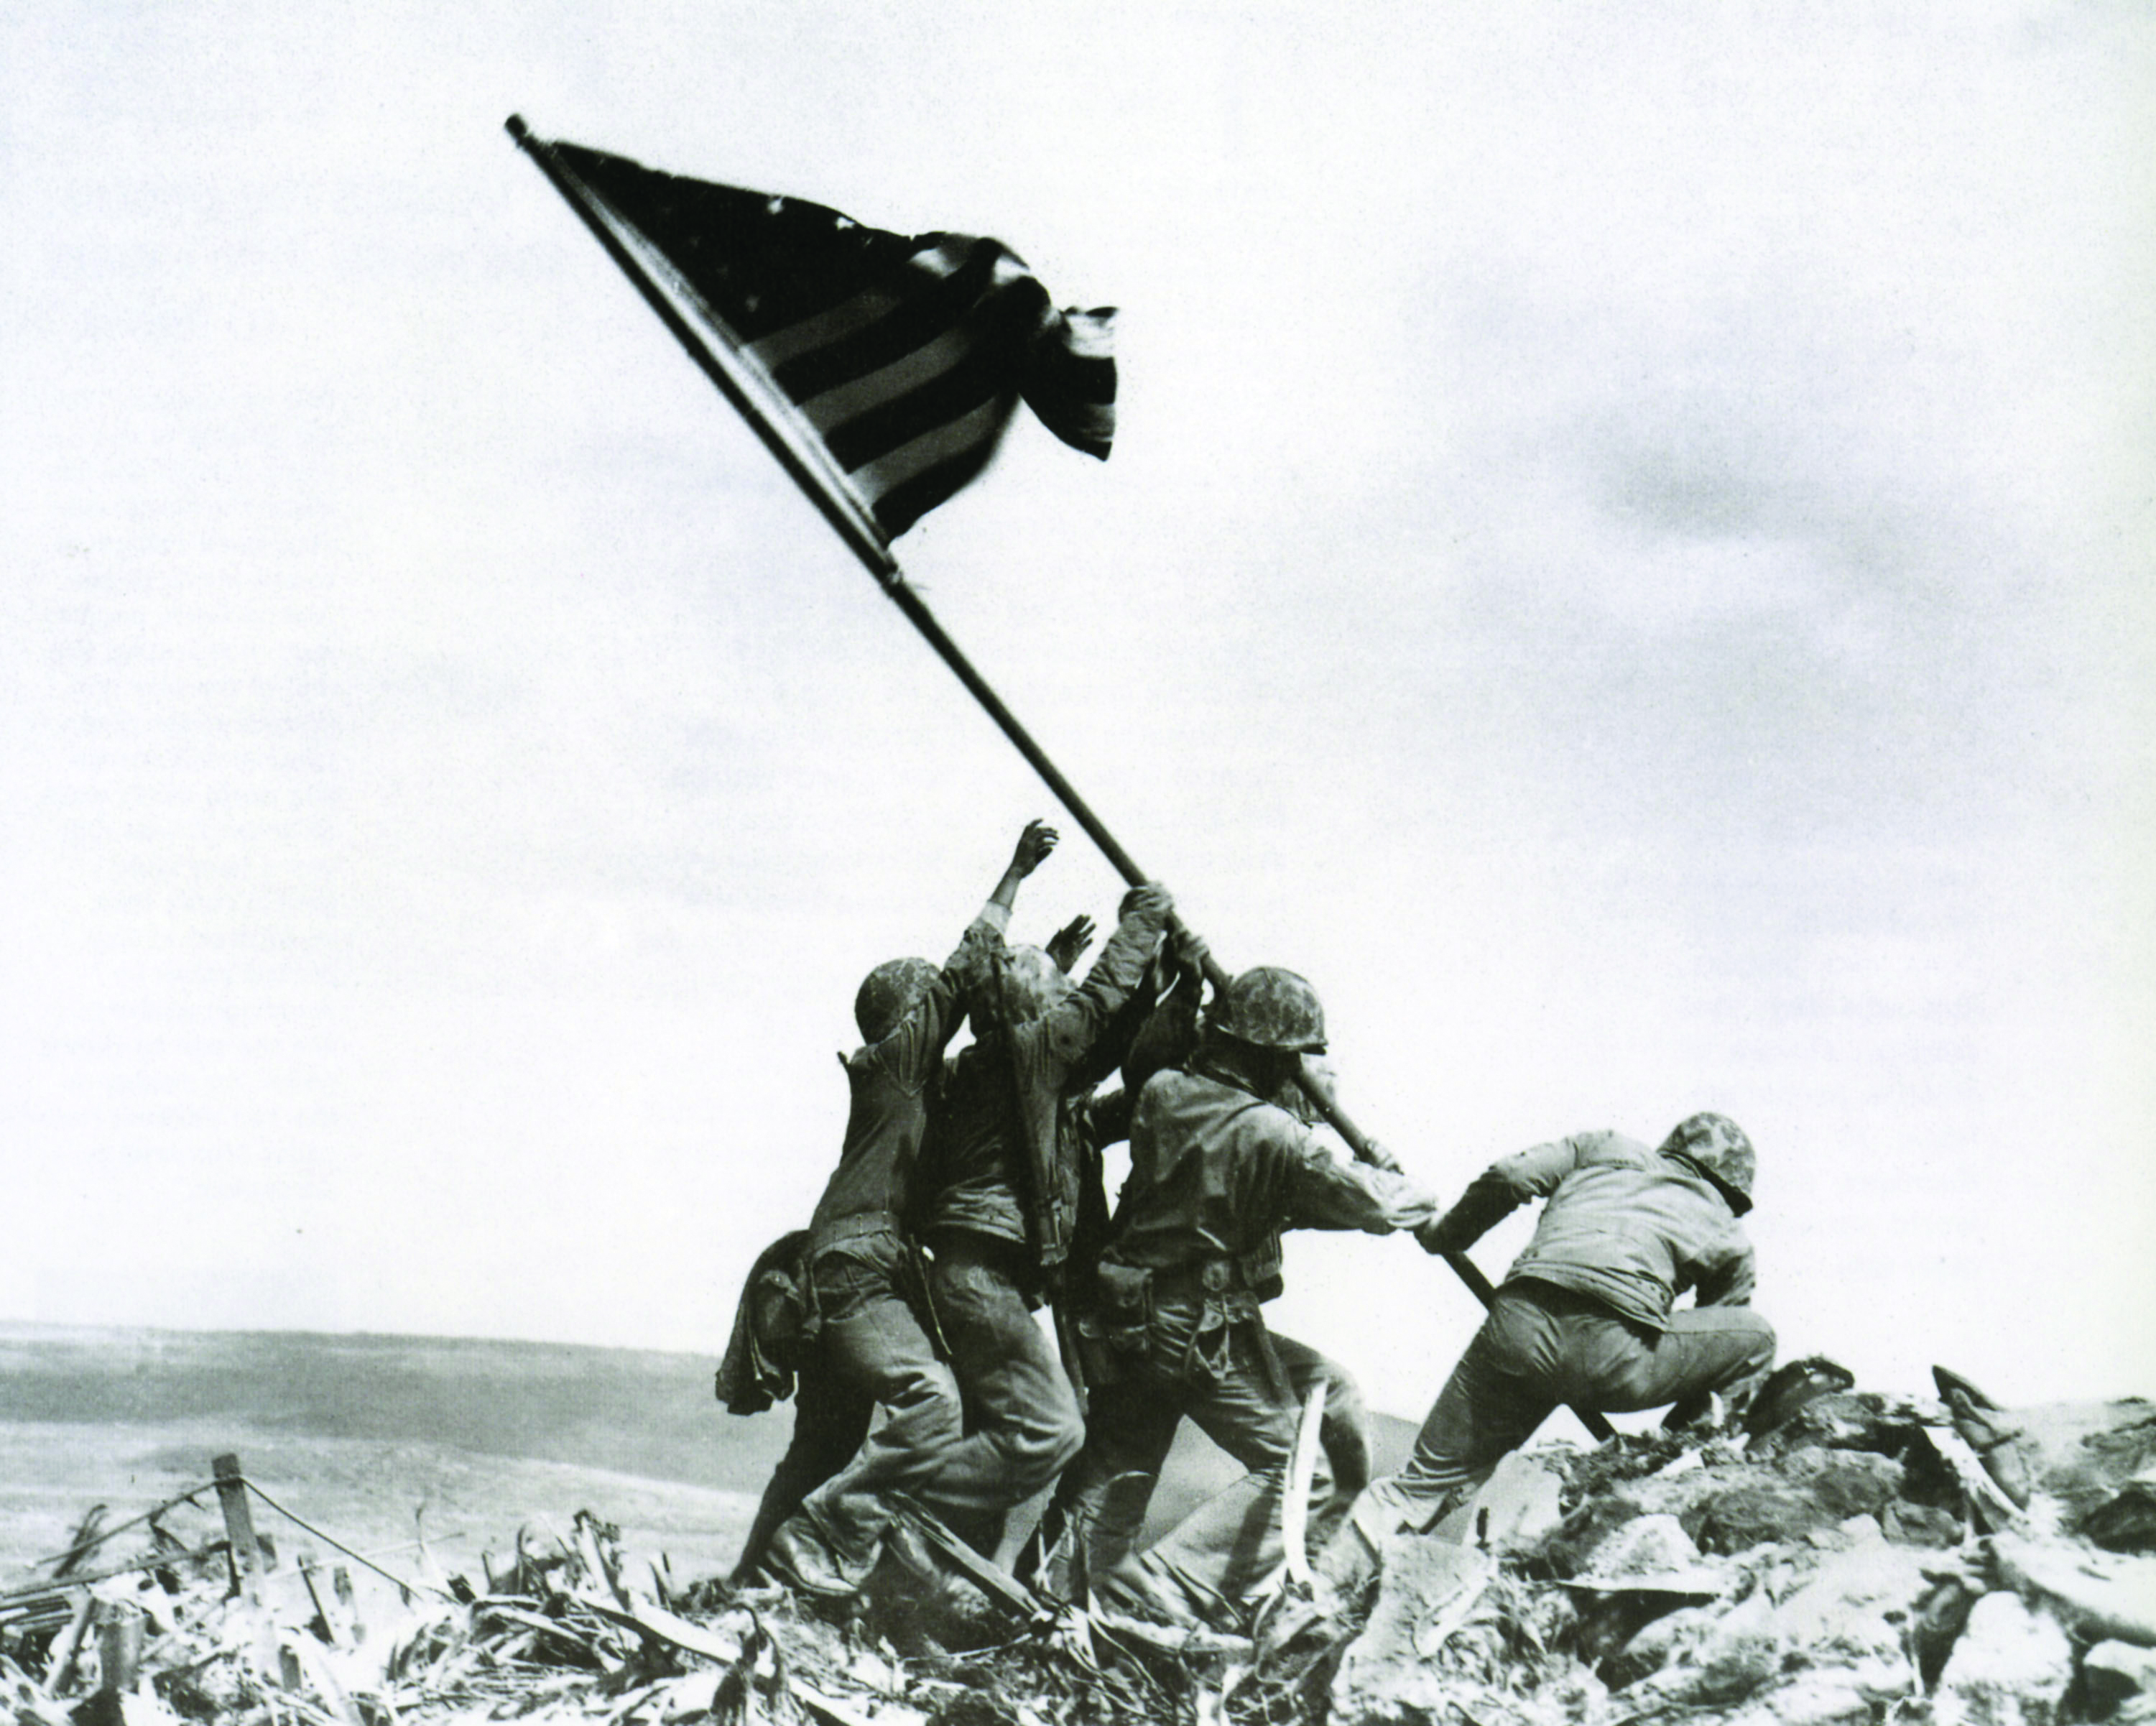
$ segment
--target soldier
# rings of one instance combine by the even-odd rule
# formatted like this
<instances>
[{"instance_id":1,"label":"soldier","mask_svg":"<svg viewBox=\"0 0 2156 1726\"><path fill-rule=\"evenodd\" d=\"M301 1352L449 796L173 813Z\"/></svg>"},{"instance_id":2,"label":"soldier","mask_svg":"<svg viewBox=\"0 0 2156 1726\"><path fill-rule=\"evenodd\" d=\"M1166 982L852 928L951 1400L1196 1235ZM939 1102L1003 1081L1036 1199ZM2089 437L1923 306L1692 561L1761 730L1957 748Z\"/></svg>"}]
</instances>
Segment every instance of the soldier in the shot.
<instances>
[{"instance_id":1,"label":"soldier","mask_svg":"<svg viewBox=\"0 0 2156 1726\"><path fill-rule=\"evenodd\" d=\"M1611 1414L1673 1405L1671 1425L1699 1416L1717 1392L1741 1400L1763 1379L1774 1356L1774 1330L1747 1304L1755 1286L1755 1254L1736 1220L1751 1209L1757 1155L1743 1131L1724 1116L1700 1112L1681 1122L1657 1149L1609 1131L1591 1132L1532 1148L1493 1164L1445 1215L1417 1232L1429 1252L1462 1251L1529 1198L1548 1199L1532 1241L1509 1270L1486 1318L1432 1408L1406 1467L1368 1489L1327 1549L1318 1569L1334 1590L1352 1594L1374 1578L1376 1551L1389 1533L1430 1531L1560 1405ZM1672 1311L1676 1295L1693 1290L1693 1307Z\"/></svg>"},{"instance_id":2,"label":"soldier","mask_svg":"<svg viewBox=\"0 0 2156 1726\"><path fill-rule=\"evenodd\" d=\"M1260 1307L1281 1291L1281 1231L1291 1226L1387 1231L1426 1224L1436 1205L1381 1151L1374 1165L1342 1163L1276 1099L1308 1054L1325 1047L1322 1007L1306 980L1269 966L1237 977L1209 1017L1198 1051L1187 1066L1152 1076L1137 1099L1131 1132L1132 1169L1097 1274L1097 1302L1086 1326L1117 1371L1096 1385L1084 1451L1060 1483L1050 1520L1060 1531L1041 1563L1043 1585L1068 1599L1087 1590L1114 1609L1175 1621L1233 1626L1283 1564L1279 1507L1297 1424L1297 1384L1323 1370L1322 1357L1286 1366ZM1178 1421L1186 1415L1249 1472L1142 1555L1132 1550ZM1320 1457L1312 1493L1330 1492L1330 1470Z\"/></svg>"},{"instance_id":3,"label":"soldier","mask_svg":"<svg viewBox=\"0 0 2156 1726\"><path fill-rule=\"evenodd\" d=\"M969 1004L994 975L1018 886L1055 847L1057 833L1037 820L1027 825L995 890L943 967L918 958L890 961L872 971L858 992L855 1011L865 1045L843 1061L852 1099L841 1157L812 1218L805 1253L816 1364L804 1373L793 1443L773 1480L773 1492L806 1490L798 1508L770 1535L762 1565L777 1580L810 1593L850 1595L875 1568L891 1518L882 1492L919 1482L960 1440L964 1421L959 1386L922 1323L918 1264L901 1225L945 1050ZM879 1405L886 1419L868 1433L869 1412ZM774 1498L759 1524L777 1516L783 1501ZM803 1483L828 1474L811 1492Z\"/></svg>"},{"instance_id":4,"label":"soldier","mask_svg":"<svg viewBox=\"0 0 2156 1726\"><path fill-rule=\"evenodd\" d=\"M956 1059L932 1122L915 1218L932 1254L931 1297L964 1399L968 1430L916 1489L916 1497L981 1552L998 1551L1009 1510L1050 1483L1081 1446L1084 1430L1075 1390L1033 1314L1060 1284L1084 1232L1105 1228L1098 1153L1082 1125L1081 1107L1096 1083L1120 1062L1151 1003L1138 994L1173 907L1167 890L1151 883L1126 895L1116 927L1081 984L1074 987L1050 955L1032 948L1008 950L974 1012L975 1041Z\"/></svg>"},{"instance_id":5,"label":"soldier","mask_svg":"<svg viewBox=\"0 0 2156 1726\"><path fill-rule=\"evenodd\" d=\"M734 1415L755 1415L789 1398L796 1404L792 1441L767 1483L729 1580L739 1585L752 1580L761 1569L773 1536L807 1494L850 1461L868 1431L874 1409L873 1399L839 1383L825 1369L808 1335L806 1256L809 1233L798 1229L781 1236L758 1255L744 1284L729 1343L716 1377L716 1396Z\"/></svg>"}]
</instances>

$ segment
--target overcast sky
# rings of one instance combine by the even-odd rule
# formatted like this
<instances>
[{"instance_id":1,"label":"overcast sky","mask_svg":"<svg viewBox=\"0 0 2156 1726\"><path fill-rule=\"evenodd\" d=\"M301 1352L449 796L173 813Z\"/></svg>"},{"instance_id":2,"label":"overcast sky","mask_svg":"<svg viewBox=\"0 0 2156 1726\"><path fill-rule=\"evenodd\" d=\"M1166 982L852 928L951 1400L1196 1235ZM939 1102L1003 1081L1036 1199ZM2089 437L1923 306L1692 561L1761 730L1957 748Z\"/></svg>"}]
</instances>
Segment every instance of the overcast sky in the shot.
<instances>
[{"instance_id":1,"label":"overcast sky","mask_svg":"<svg viewBox=\"0 0 2156 1726\"><path fill-rule=\"evenodd\" d=\"M1105 468L1019 423L993 469L897 547L942 619L1229 965L1291 964L1324 994L1346 1102L1447 1197L1499 1153L1595 1126L1653 1138L1697 1107L1732 1113L1759 1144L1760 1300L1791 1353L1830 1353L1878 1387L1920 1390L1942 1360L2008 1400L2156 1391L2156 15L2140 4L951 6L59 4L0 19L0 1318L43 1322L480 1333L716 1351L750 1256L810 1209L838 1148L854 988L883 958L946 952L1047 795L696 372L501 128L504 117L680 172L820 199L878 227L996 234L1068 304L1121 306L1122 433ZM1276 1322L1344 1358L1383 1407L1419 1412L1473 1328L1472 1302L1409 1241L1300 1236ZM1065 847L1024 891L1017 934L1113 910L1117 880L1068 820ZM1517 1220L1478 1253L1494 1272L1525 1236Z\"/></svg>"}]
</instances>

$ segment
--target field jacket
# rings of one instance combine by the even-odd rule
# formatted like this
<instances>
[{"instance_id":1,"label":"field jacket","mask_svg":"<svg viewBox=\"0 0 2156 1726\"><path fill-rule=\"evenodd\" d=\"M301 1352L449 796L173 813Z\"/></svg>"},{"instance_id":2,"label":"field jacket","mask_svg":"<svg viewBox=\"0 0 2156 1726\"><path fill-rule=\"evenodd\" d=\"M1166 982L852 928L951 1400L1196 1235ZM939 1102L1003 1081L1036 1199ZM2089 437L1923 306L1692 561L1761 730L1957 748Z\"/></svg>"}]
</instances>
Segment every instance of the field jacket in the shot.
<instances>
[{"instance_id":1,"label":"field jacket","mask_svg":"<svg viewBox=\"0 0 2156 1726\"><path fill-rule=\"evenodd\" d=\"M1611 1131L1593 1131L1530 1148L1494 1163L1428 1233L1426 1242L1440 1251L1462 1251L1519 1205L1537 1196L1548 1199L1532 1242L1507 1272L1506 1283L1540 1281L1597 1298L1621 1317L1661 1330L1676 1296L1691 1288L1699 1306L1747 1304L1757 1281L1752 1246L1715 1185L1688 1164Z\"/></svg>"}]
</instances>

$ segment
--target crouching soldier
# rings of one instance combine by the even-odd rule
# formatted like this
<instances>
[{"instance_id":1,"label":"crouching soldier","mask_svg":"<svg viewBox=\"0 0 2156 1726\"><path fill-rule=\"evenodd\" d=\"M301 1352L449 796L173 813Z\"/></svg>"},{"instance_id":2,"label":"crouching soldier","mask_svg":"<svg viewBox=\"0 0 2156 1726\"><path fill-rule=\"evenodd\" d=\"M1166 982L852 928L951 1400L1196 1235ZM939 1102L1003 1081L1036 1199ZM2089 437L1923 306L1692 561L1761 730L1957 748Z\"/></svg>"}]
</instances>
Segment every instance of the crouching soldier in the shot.
<instances>
[{"instance_id":1,"label":"crouching soldier","mask_svg":"<svg viewBox=\"0 0 2156 1726\"><path fill-rule=\"evenodd\" d=\"M1736 1220L1751 1209L1757 1156L1743 1131L1723 1115L1701 1112L1681 1122L1658 1148L1602 1130L1533 1147L1495 1163L1445 1215L1417 1233L1430 1253L1464 1251L1498 1221L1532 1197L1548 1199L1533 1239L1507 1273L1488 1315L1431 1409L1407 1466L1365 1492L1317 1566L1333 1589L1351 1594L1373 1579L1380 1543L1396 1531L1429 1532L1560 1405L1609 1414L1672 1405L1672 1424L1704 1412L1717 1392L1741 1402L1762 1380L1774 1357L1774 1328L1747 1304L1756 1283L1754 1252ZM1694 1306L1673 1311L1674 1299L1690 1288Z\"/></svg>"},{"instance_id":2,"label":"crouching soldier","mask_svg":"<svg viewBox=\"0 0 2156 1726\"><path fill-rule=\"evenodd\" d=\"M812 1218L804 1253L814 1336L813 1358L803 1365L793 1445L778 1467L756 1533L764 1569L776 1581L827 1596L854 1593L874 1569L891 1523L884 1492L918 1483L960 1440L965 1423L959 1386L924 1324L916 1260L901 1225L947 1045L974 998L994 973L1019 885L1055 847L1056 832L1037 821L1027 825L993 893L943 966L914 958L880 964L862 984L855 1007L865 1045L843 1061L851 1097L841 1156ZM795 1489L806 1494L768 1536L761 1525L778 1518ZM880 1406L886 1418L870 1431L870 1415Z\"/></svg>"},{"instance_id":3,"label":"crouching soldier","mask_svg":"<svg viewBox=\"0 0 2156 1726\"><path fill-rule=\"evenodd\" d=\"M1299 1382L1331 1374L1328 1362L1298 1348L1291 1371L1261 1317L1260 1304L1281 1292L1281 1231L1288 1228L1360 1229L1376 1234L1425 1224L1436 1212L1433 1197L1391 1165L1350 1165L1337 1159L1275 1098L1326 1038L1322 1006L1306 980L1282 968L1260 967L1235 979L1210 1016L1198 1051L1185 1068L1157 1073L1137 1096L1131 1131L1132 1169L1097 1274L1098 1303L1085 1326L1120 1368L1094 1388L1085 1449L1060 1483L1050 1523L1058 1532L1040 1562L1041 1585L1067 1599L1087 1591L1110 1609L1173 1622L1239 1625L1249 1601L1276 1580L1286 1559L1280 1528L1283 1488L1298 1424ZM1141 1555L1132 1550L1179 1420L1186 1415L1249 1472ZM1312 1493L1321 1501L1331 1492L1330 1468L1317 1458Z\"/></svg>"}]
</instances>

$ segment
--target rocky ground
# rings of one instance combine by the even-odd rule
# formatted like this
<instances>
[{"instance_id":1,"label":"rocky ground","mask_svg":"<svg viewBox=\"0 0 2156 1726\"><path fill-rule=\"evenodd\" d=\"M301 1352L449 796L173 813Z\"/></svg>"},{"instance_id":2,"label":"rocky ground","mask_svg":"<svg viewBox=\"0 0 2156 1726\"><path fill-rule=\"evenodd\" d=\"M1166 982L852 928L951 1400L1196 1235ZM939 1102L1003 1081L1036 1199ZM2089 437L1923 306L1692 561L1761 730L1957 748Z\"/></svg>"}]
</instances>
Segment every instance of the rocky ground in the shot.
<instances>
[{"instance_id":1,"label":"rocky ground","mask_svg":"<svg viewBox=\"0 0 2156 1726\"><path fill-rule=\"evenodd\" d=\"M95 1543L69 1569L0 1600L0 1698L23 1720L338 1722L573 1718L630 1723L819 1721L839 1726L1060 1726L1070 1722L1583 1723L1949 1723L2156 1722L2156 1405L2138 1401L2003 1411L1948 1373L1935 1400L1859 1391L1826 1362L1785 1368L1746 1426L1617 1440L1596 1450L1548 1449L1512 1461L1445 1539L1405 1539L1389 1550L1374 1598L1281 1639L1261 1617L1252 1636L1168 1632L1106 1617L1040 1610L993 1573L933 1587L934 1559L916 1549L871 1603L833 1616L772 1590L736 1591L627 1555L603 1523L528 1529L469 1575L447 1576L418 1554L398 1586L331 1550L235 1577L213 1495Z\"/></svg>"}]
</instances>

